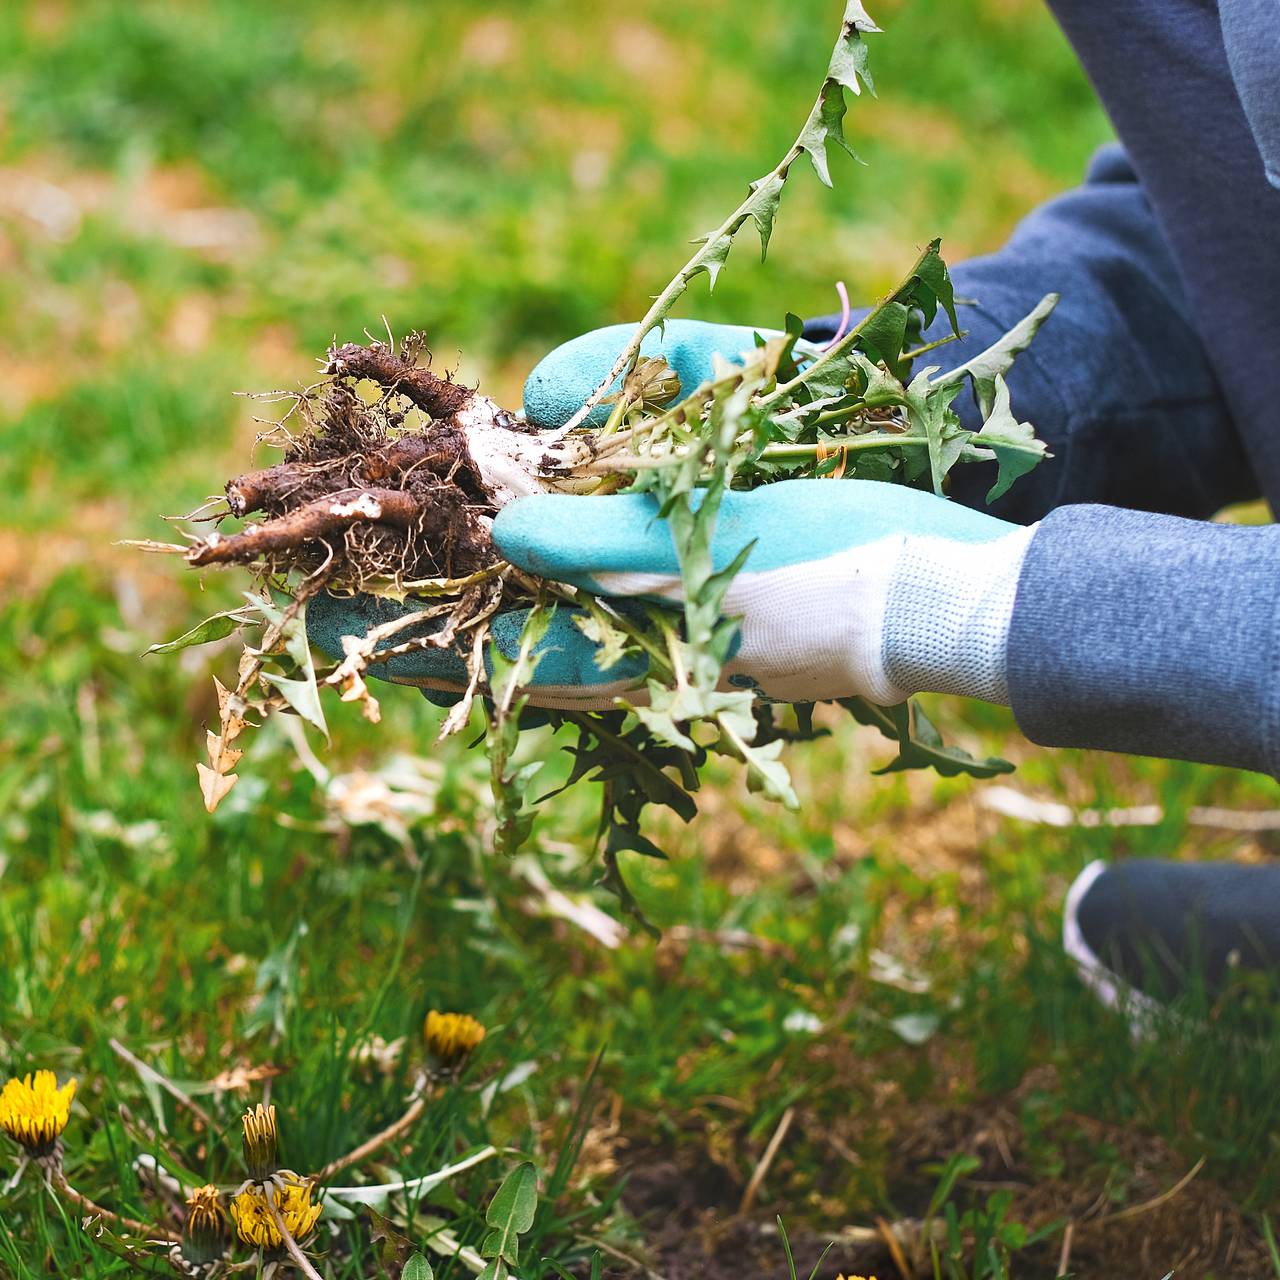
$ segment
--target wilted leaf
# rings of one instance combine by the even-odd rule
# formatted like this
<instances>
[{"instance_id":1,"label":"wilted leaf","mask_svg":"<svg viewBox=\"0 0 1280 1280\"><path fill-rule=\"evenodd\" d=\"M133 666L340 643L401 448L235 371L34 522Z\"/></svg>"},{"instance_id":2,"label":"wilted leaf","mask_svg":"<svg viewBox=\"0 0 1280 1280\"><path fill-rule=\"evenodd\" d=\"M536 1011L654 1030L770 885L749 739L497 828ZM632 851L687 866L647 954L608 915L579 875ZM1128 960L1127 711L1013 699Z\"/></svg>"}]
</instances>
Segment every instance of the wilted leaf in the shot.
<instances>
[{"instance_id":1,"label":"wilted leaf","mask_svg":"<svg viewBox=\"0 0 1280 1280\"><path fill-rule=\"evenodd\" d=\"M219 803L232 789L238 780L238 775L231 773L220 773L200 762L196 764L202 798L207 812L213 813Z\"/></svg>"},{"instance_id":2,"label":"wilted leaf","mask_svg":"<svg viewBox=\"0 0 1280 1280\"><path fill-rule=\"evenodd\" d=\"M221 739L224 744L231 742L238 736L245 726L243 700L229 690L214 676L213 681L218 702L221 727Z\"/></svg>"},{"instance_id":3,"label":"wilted leaf","mask_svg":"<svg viewBox=\"0 0 1280 1280\"><path fill-rule=\"evenodd\" d=\"M626 632L613 625L601 614L583 612L573 615L574 625L597 646L593 656L596 667L602 671L607 671L618 664L626 655L631 647L631 642Z\"/></svg>"},{"instance_id":4,"label":"wilted leaf","mask_svg":"<svg viewBox=\"0 0 1280 1280\"><path fill-rule=\"evenodd\" d=\"M207 1090L215 1093L230 1092L247 1092L253 1085L282 1074L285 1068L267 1063L253 1066L239 1064L223 1070L208 1083Z\"/></svg>"}]
</instances>

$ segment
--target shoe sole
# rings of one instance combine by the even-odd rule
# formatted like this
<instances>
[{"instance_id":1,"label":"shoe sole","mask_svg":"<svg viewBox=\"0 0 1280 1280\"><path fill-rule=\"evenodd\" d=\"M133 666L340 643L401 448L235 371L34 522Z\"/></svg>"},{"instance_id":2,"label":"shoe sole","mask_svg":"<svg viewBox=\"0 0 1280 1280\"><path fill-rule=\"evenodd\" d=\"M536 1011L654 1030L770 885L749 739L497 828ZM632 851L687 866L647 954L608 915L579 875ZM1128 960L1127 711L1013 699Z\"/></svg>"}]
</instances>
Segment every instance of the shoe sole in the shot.
<instances>
[{"instance_id":1,"label":"shoe sole","mask_svg":"<svg viewBox=\"0 0 1280 1280\"><path fill-rule=\"evenodd\" d=\"M1104 964L1086 940L1078 918L1079 907L1096 881L1107 868L1107 862L1096 860L1086 866L1078 875L1068 891L1063 908L1063 947L1085 985L1104 1006L1127 1017L1134 1039L1150 1037L1162 1011L1161 1006L1149 996L1128 984Z\"/></svg>"}]
</instances>

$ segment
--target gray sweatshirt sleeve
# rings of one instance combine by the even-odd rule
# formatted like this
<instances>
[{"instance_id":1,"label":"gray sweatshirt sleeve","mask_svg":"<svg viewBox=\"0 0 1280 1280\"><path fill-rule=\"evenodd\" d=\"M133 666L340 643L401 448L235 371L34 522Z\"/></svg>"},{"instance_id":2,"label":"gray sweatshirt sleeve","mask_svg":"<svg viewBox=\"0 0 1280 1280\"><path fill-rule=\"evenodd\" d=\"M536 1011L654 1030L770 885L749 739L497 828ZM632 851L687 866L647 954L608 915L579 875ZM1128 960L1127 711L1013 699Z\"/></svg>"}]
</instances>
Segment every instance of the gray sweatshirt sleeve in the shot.
<instances>
[{"instance_id":1,"label":"gray sweatshirt sleeve","mask_svg":"<svg viewBox=\"0 0 1280 1280\"><path fill-rule=\"evenodd\" d=\"M1280 774L1280 526L1229 526L1102 506L1062 506L1044 519L1031 542L1020 573L1008 638L1007 670L1012 709L1022 731L1034 742L1176 758Z\"/></svg>"},{"instance_id":2,"label":"gray sweatshirt sleeve","mask_svg":"<svg viewBox=\"0 0 1280 1280\"><path fill-rule=\"evenodd\" d=\"M1227 57L1245 114L1263 160L1267 177L1273 186L1280 187L1280 78L1280 0L1221 0L1219 11Z\"/></svg>"}]
</instances>

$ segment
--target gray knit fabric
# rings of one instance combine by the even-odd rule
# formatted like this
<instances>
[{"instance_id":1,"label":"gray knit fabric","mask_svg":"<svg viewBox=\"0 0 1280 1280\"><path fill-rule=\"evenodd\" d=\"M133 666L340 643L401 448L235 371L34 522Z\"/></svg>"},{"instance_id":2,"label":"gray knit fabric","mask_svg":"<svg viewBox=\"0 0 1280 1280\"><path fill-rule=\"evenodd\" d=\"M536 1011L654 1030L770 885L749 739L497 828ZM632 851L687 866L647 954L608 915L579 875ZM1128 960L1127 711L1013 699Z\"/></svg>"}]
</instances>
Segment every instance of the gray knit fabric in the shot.
<instances>
[{"instance_id":1,"label":"gray knit fabric","mask_svg":"<svg viewBox=\"0 0 1280 1280\"><path fill-rule=\"evenodd\" d=\"M1280 526L1229 526L1100 506L1063 506L1043 519L1024 560L1009 632L1008 679L1013 711L1022 731L1035 742L1177 758L1276 773L1280 770Z\"/></svg>"},{"instance_id":2,"label":"gray knit fabric","mask_svg":"<svg viewBox=\"0 0 1280 1280\"><path fill-rule=\"evenodd\" d=\"M908 538L894 575L885 612L884 663L889 680L900 689L954 694L1009 705L1006 671L1007 640L1022 563L1034 532L1034 525L987 543L961 544L934 538Z\"/></svg>"}]
</instances>

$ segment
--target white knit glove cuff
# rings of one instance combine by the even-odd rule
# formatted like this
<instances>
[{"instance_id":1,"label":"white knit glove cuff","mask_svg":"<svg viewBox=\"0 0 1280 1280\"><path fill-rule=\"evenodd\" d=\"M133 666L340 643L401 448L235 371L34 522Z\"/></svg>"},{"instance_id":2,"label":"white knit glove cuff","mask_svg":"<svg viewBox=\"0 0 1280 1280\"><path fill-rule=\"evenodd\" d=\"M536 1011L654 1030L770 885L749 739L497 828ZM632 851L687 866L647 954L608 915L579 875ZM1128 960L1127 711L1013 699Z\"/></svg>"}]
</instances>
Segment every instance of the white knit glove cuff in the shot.
<instances>
[{"instance_id":1,"label":"white knit glove cuff","mask_svg":"<svg viewBox=\"0 0 1280 1280\"><path fill-rule=\"evenodd\" d=\"M1033 525L984 543L961 543L933 537L908 537L895 566L886 606L883 639L884 669L892 684L905 691L951 693L1008 706L1007 641L1021 565L1037 526Z\"/></svg>"}]
</instances>

